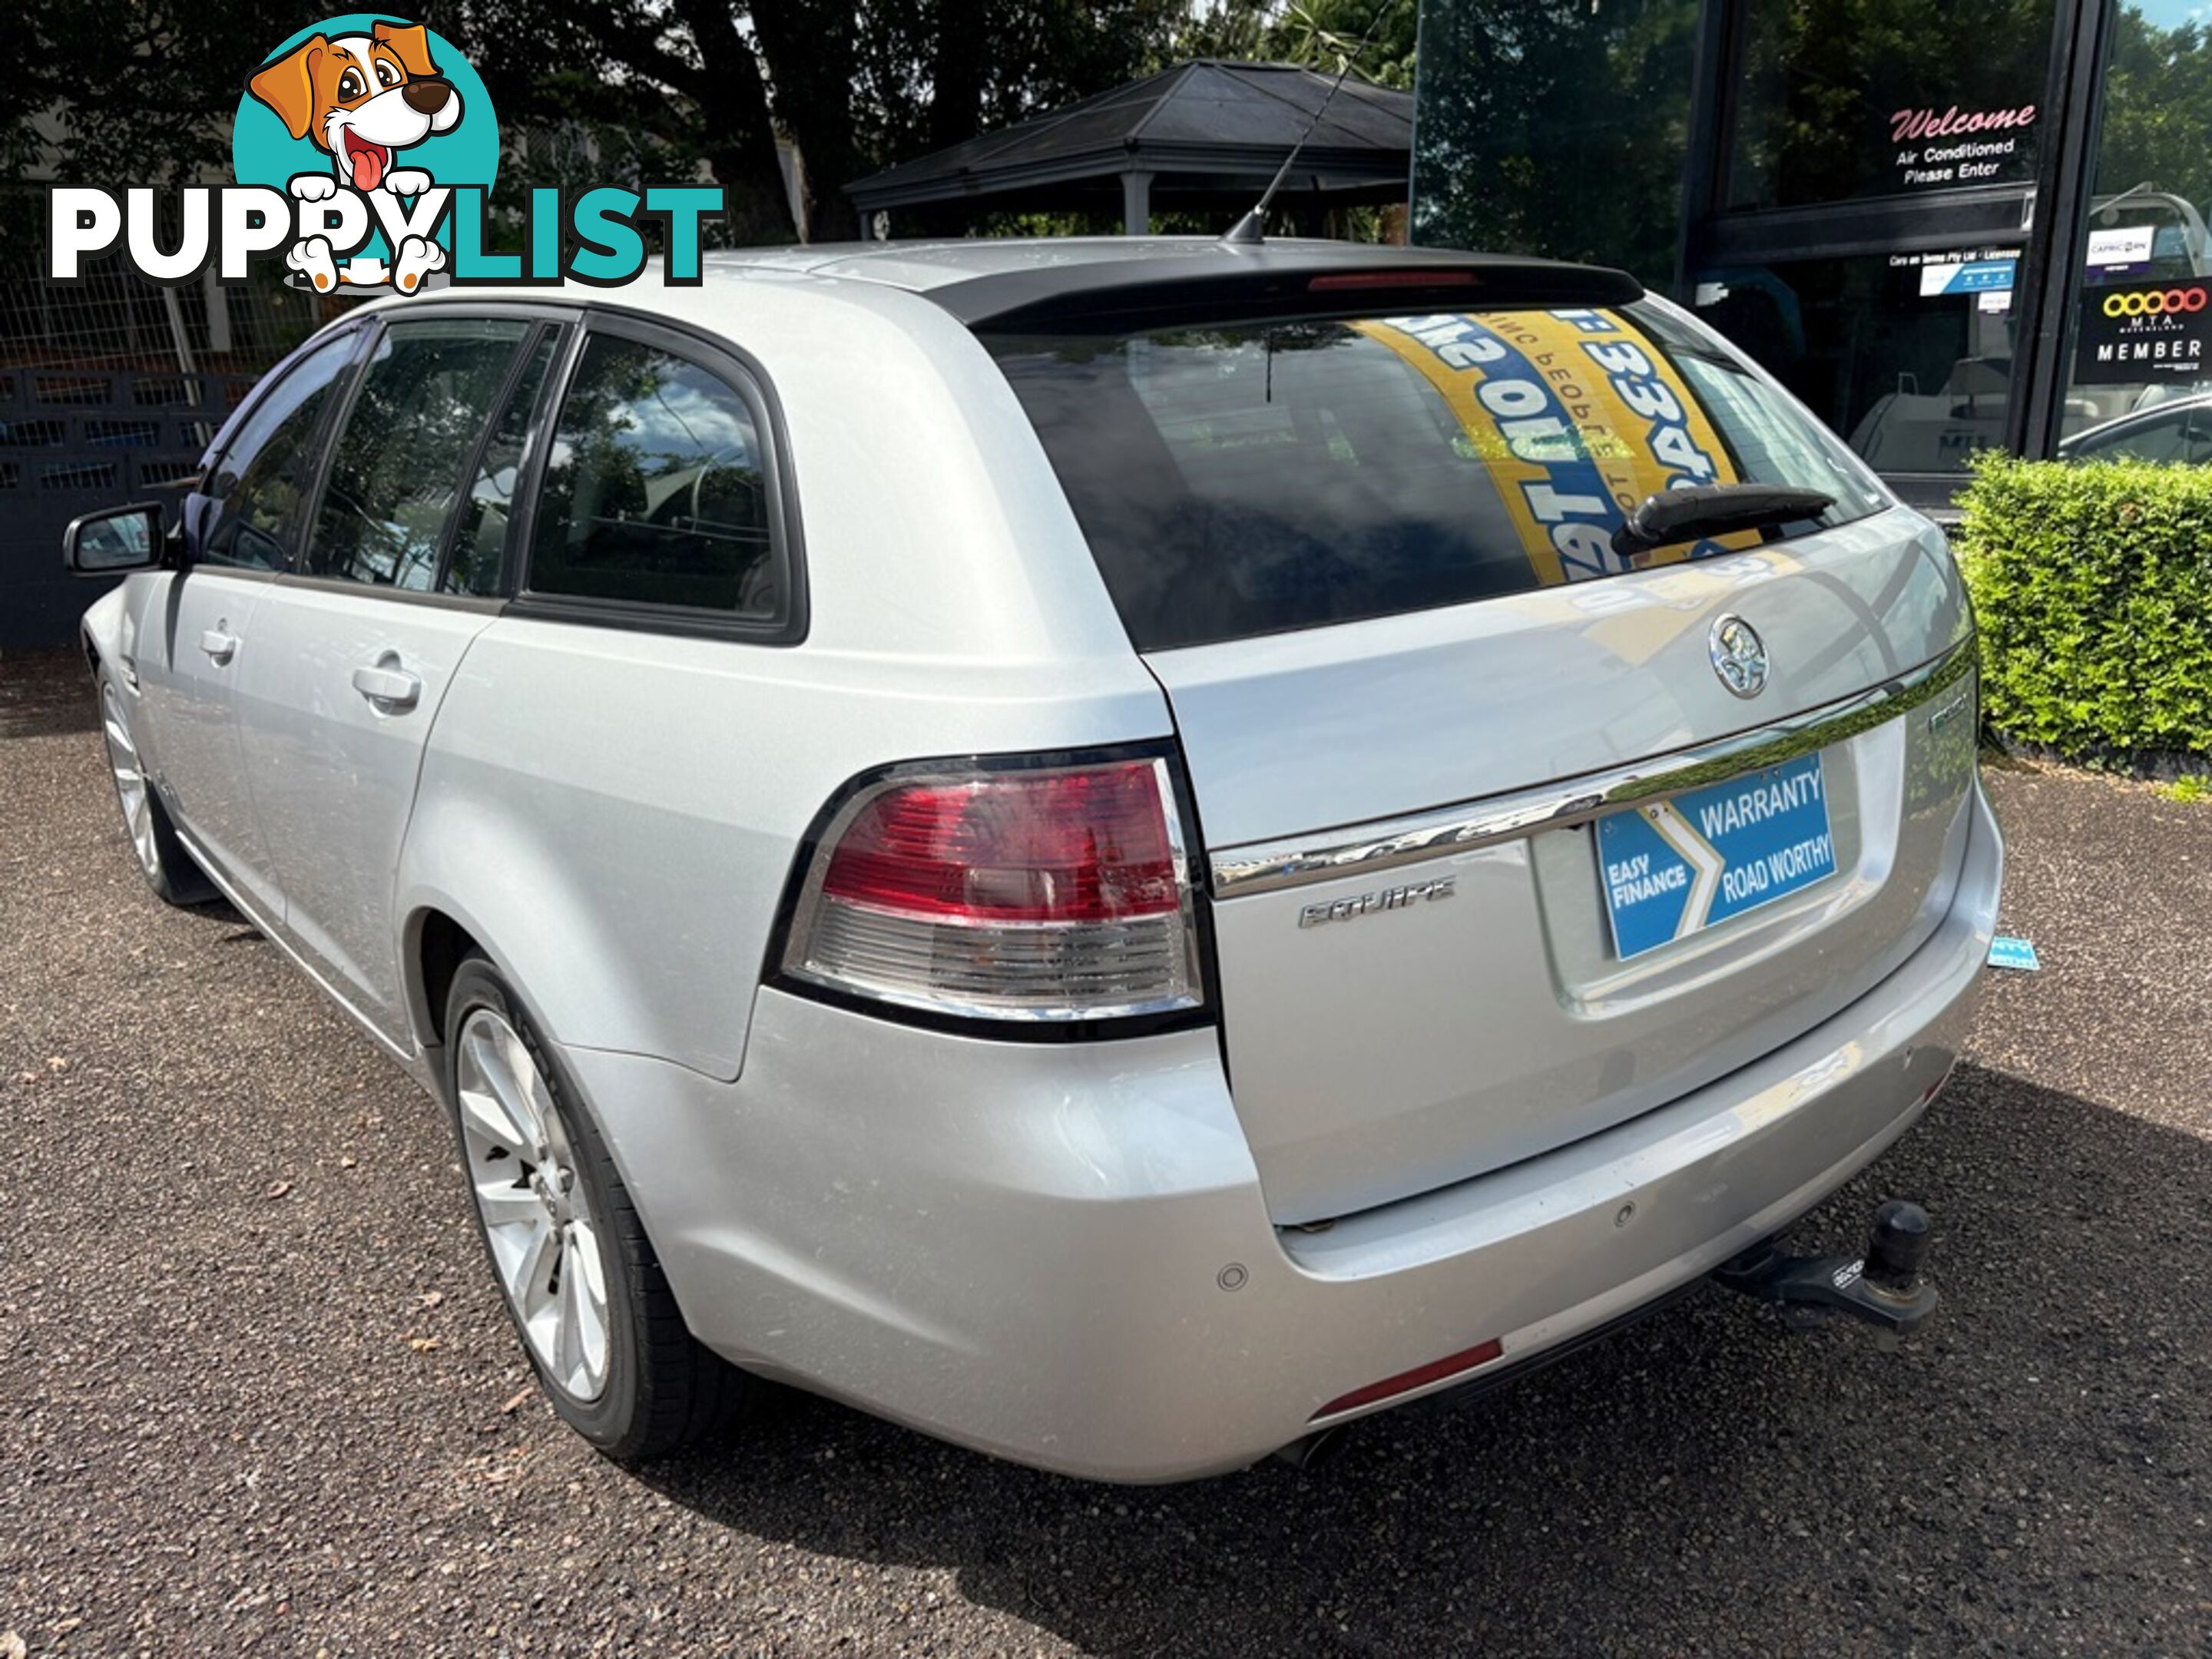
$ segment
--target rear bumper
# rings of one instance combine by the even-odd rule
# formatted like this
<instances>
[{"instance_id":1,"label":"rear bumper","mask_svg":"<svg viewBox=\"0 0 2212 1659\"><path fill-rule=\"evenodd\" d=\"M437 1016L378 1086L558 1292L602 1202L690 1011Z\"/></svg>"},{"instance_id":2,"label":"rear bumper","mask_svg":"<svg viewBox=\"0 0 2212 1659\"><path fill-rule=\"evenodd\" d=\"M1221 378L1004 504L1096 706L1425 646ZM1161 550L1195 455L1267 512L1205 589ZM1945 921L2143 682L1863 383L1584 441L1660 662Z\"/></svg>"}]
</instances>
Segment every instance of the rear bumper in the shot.
<instances>
[{"instance_id":1,"label":"rear bumper","mask_svg":"<svg viewBox=\"0 0 2212 1659\"><path fill-rule=\"evenodd\" d=\"M1272 1226L1211 1031L1096 1045L1000 1044L892 1025L768 990L760 994L743 1077L728 1085L645 1057L568 1048L568 1061L601 1117L688 1319L702 1340L740 1363L993 1454L1089 1478L1148 1482L1237 1468L1330 1421L1320 1407L1366 1385L1496 1338L1498 1369L1518 1365L1675 1290L1811 1208L1915 1121L1954 1061L1994 927L2002 855L1996 825L1978 788L1961 878L1949 915L1906 963L1838 1017L1707 1088L1552 1153L1304 1235ZM1461 1386L1482 1373L1460 1372L1421 1392Z\"/></svg>"}]
</instances>

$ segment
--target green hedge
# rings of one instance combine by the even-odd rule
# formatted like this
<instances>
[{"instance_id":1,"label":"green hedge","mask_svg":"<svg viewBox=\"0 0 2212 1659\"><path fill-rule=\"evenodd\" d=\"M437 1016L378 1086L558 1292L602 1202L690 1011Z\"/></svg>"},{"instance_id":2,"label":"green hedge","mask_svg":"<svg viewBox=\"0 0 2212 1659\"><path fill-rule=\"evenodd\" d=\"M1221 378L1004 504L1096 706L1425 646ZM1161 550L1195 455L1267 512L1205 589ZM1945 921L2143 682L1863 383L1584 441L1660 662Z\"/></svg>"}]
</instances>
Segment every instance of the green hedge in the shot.
<instances>
[{"instance_id":1,"label":"green hedge","mask_svg":"<svg viewBox=\"0 0 2212 1659\"><path fill-rule=\"evenodd\" d=\"M2212 467L2124 462L2033 462L1984 454L1962 501L1965 519L1954 538L1982 629L1984 718L1999 733L2080 761L2132 765L2212 755Z\"/></svg>"}]
</instances>

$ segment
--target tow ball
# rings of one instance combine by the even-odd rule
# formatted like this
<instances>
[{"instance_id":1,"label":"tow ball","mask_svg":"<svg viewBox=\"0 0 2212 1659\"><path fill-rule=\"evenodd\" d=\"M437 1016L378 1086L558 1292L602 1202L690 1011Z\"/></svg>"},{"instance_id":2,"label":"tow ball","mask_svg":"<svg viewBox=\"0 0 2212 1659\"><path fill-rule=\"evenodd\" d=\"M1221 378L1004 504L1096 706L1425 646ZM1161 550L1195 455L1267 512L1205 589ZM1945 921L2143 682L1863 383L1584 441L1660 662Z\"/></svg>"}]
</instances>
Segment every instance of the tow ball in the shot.
<instances>
[{"instance_id":1,"label":"tow ball","mask_svg":"<svg viewBox=\"0 0 2212 1659\"><path fill-rule=\"evenodd\" d=\"M1930 1244L1931 1224L1926 1211L1916 1203L1892 1200L1876 1210L1865 1255L1816 1257L1790 1255L1768 1241L1751 1248L1717 1269L1712 1277L1723 1287L1784 1306L1786 1312L1810 1321L1837 1310L1868 1322L1893 1335L1911 1334L1926 1322L1937 1306L1937 1291L1921 1277Z\"/></svg>"}]
</instances>

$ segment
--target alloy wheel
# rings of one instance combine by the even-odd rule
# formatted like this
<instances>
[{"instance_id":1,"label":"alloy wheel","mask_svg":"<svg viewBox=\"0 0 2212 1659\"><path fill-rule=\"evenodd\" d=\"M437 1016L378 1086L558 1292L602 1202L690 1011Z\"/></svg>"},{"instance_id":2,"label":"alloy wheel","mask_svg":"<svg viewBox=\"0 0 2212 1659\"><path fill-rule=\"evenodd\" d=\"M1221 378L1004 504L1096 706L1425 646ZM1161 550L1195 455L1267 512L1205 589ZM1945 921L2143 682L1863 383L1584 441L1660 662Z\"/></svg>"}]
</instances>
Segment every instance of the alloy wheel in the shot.
<instances>
[{"instance_id":1,"label":"alloy wheel","mask_svg":"<svg viewBox=\"0 0 2212 1659\"><path fill-rule=\"evenodd\" d=\"M147 878L157 880L161 872L149 790L118 692L112 682L103 678L100 692L101 714L107 757L134 851Z\"/></svg>"},{"instance_id":2,"label":"alloy wheel","mask_svg":"<svg viewBox=\"0 0 2212 1659\"><path fill-rule=\"evenodd\" d=\"M611 1327L603 1246L571 1140L547 1083L515 1027L495 1009L477 1008L465 1018L458 1038L457 1083L463 1142L470 1182L503 1290L542 1371L579 1402L594 1401L606 1386L611 1357Z\"/></svg>"}]
</instances>

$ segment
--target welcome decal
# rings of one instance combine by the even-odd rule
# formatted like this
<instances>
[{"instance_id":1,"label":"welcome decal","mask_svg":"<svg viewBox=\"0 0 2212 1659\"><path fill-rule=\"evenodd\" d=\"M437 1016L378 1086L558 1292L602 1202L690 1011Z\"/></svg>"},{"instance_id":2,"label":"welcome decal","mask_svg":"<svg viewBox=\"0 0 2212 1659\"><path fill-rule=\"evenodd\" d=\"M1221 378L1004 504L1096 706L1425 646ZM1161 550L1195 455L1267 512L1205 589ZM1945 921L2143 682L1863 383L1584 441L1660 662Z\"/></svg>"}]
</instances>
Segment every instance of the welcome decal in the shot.
<instances>
[{"instance_id":1,"label":"welcome decal","mask_svg":"<svg viewBox=\"0 0 2212 1659\"><path fill-rule=\"evenodd\" d=\"M1995 181L2018 154L2021 136L2035 123L2039 109L2033 104L1993 110L1962 111L1955 105L1940 111L1931 106L1897 110L1892 116L1892 144L1920 146L1897 151L1894 163L1901 183L1908 186L1950 185Z\"/></svg>"}]
</instances>

